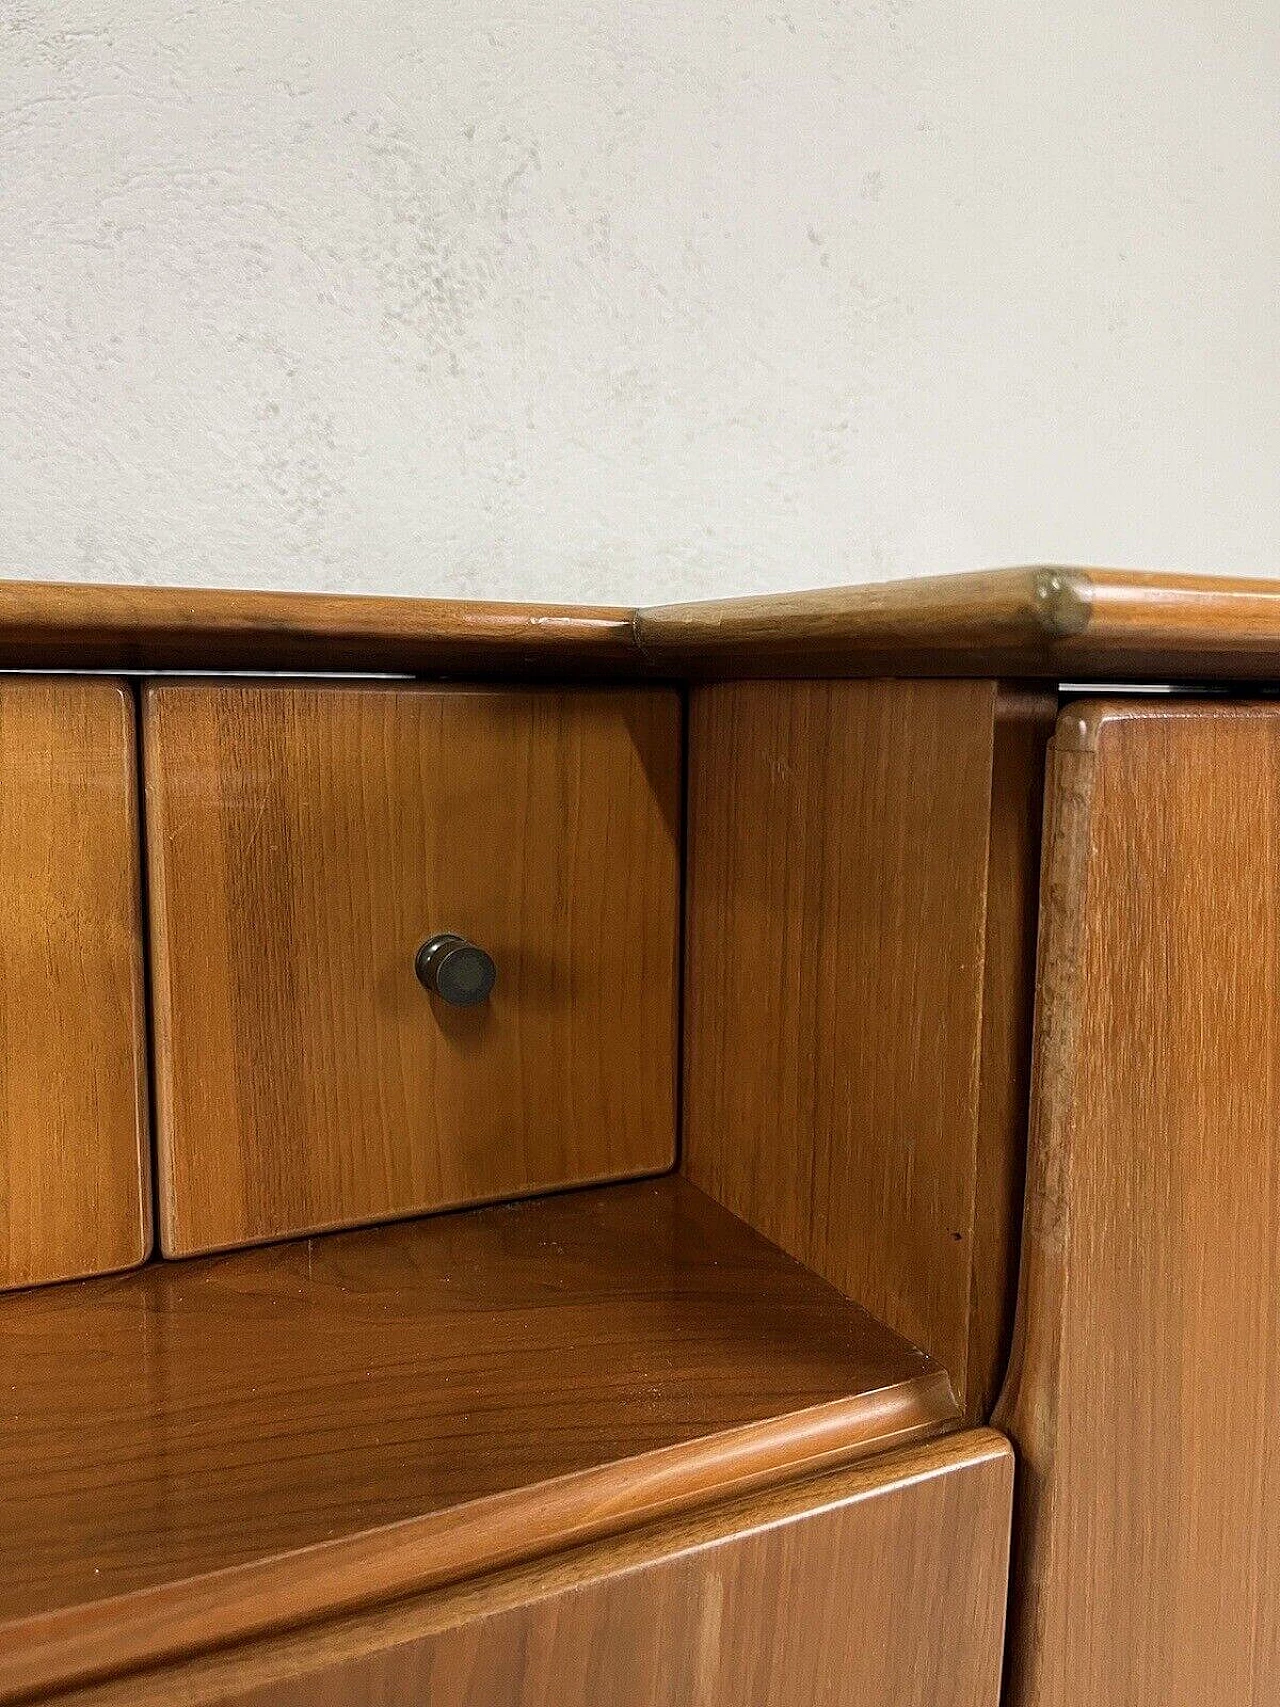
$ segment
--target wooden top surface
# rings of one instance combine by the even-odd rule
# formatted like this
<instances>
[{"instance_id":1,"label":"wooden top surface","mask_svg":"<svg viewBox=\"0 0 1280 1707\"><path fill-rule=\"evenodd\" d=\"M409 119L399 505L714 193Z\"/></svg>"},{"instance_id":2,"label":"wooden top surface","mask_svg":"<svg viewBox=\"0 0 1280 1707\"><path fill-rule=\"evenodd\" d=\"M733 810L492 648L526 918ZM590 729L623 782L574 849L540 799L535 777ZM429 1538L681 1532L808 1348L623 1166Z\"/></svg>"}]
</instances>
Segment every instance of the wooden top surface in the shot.
<instances>
[{"instance_id":1,"label":"wooden top surface","mask_svg":"<svg viewBox=\"0 0 1280 1707\"><path fill-rule=\"evenodd\" d=\"M1107 681L1180 681L1280 677L1280 580L1145 573L1125 570L1035 567L648 609L636 614L637 639L650 665L680 677L915 674L952 676L1001 674L1032 678Z\"/></svg>"},{"instance_id":2,"label":"wooden top surface","mask_svg":"<svg viewBox=\"0 0 1280 1707\"><path fill-rule=\"evenodd\" d=\"M1006 675L1049 680L1138 681L1255 680L1280 677L1280 579L1199 576L1063 566L1017 568L635 610L338 595L0 581L0 668L57 668L346 671L546 677L651 675L668 679L765 676Z\"/></svg>"},{"instance_id":3,"label":"wooden top surface","mask_svg":"<svg viewBox=\"0 0 1280 1707\"><path fill-rule=\"evenodd\" d=\"M0 580L0 668L83 668L125 670L237 669L533 675L636 675L643 667L635 646L631 611L618 608L257 591L29 582Z\"/></svg>"},{"instance_id":4,"label":"wooden top surface","mask_svg":"<svg viewBox=\"0 0 1280 1707\"><path fill-rule=\"evenodd\" d=\"M140 1270L0 1299L7 1372L0 1401L0 1698L367 1603L517 1560L938 1430L957 1416L948 1378L939 1368L678 1177L672 1177Z\"/></svg>"}]
</instances>

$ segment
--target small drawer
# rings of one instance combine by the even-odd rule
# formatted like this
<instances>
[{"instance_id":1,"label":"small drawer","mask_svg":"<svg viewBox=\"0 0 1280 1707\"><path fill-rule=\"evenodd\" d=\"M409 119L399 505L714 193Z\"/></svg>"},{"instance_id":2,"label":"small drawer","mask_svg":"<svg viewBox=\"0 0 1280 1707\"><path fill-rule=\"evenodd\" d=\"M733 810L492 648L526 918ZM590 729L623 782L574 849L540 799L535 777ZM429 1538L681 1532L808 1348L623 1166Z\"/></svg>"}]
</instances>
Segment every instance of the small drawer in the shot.
<instances>
[{"instance_id":1,"label":"small drawer","mask_svg":"<svg viewBox=\"0 0 1280 1707\"><path fill-rule=\"evenodd\" d=\"M176 1255L667 1169L674 1160L679 862L680 700L669 690L541 690L227 681L150 683L145 689L143 733L154 994L157 1146L162 1249ZM438 933L456 933L490 957L497 979L485 1000L461 1006L434 992L419 950ZM446 997L481 993L483 985L444 978Z\"/></svg>"},{"instance_id":2,"label":"small drawer","mask_svg":"<svg viewBox=\"0 0 1280 1707\"><path fill-rule=\"evenodd\" d=\"M0 863L5 889L5 925L0 937L0 1290L110 1271L141 1263L151 1244L147 1164L145 1038L134 705L129 687L115 681L11 676L0 678Z\"/></svg>"}]
</instances>

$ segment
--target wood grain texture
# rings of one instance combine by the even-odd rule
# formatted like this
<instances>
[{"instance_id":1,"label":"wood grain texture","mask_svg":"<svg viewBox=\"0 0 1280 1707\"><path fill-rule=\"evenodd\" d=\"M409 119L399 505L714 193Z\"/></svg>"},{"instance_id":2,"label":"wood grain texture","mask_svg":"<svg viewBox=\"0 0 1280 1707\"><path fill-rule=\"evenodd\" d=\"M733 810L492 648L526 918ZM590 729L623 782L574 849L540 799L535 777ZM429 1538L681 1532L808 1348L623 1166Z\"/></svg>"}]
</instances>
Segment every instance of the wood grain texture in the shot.
<instances>
[{"instance_id":1,"label":"wood grain texture","mask_svg":"<svg viewBox=\"0 0 1280 1707\"><path fill-rule=\"evenodd\" d=\"M0 666L26 668L383 671L417 674L712 677L927 675L1117 680L1273 680L1280 671L1280 588L1274 579L1163 574L1066 566L1040 566L644 609L603 608L197 589L76 585L0 580Z\"/></svg>"},{"instance_id":2,"label":"wood grain texture","mask_svg":"<svg viewBox=\"0 0 1280 1707\"><path fill-rule=\"evenodd\" d=\"M760 1495L526 1570L439 1592L396 1607L274 1641L244 1645L156 1673L58 1698L64 1707L148 1707L181 1702L190 1707L516 1707L886 1707L997 1707L1013 1461L1004 1437L976 1430L882 1457L871 1464Z\"/></svg>"},{"instance_id":3,"label":"wood grain texture","mask_svg":"<svg viewBox=\"0 0 1280 1707\"><path fill-rule=\"evenodd\" d=\"M0 1299L0 1337L24 1375L4 1392L0 1455L0 1700L413 1593L938 1432L958 1415L945 1372L675 1176L195 1261Z\"/></svg>"},{"instance_id":4,"label":"wood grain texture","mask_svg":"<svg viewBox=\"0 0 1280 1707\"><path fill-rule=\"evenodd\" d=\"M966 1394L970 1418L984 1420L991 1416L1007 1368L1015 1315L1024 1186L1035 980L1043 797L1047 751L1058 708L1057 694L1005 686L996 695L983 952L982 1022L976 1131Z\"/></svg>"},{"instance_id":5,"label":"wood grain texture","mask_svg":"<svg viewBox=\"0 0 1280 1707\"><path fill-rule=\"evenodd\" d=\"M1010 569L789 593L760 595L640 609L634 619L639 648L653 668L691 679L750 677L973 676L1057 674L1054 652L1063 637L1059 629L1082 627L1087 619L1080 571Z\"/></svg>"},{"instance_id":6,"label":"wood grain texture","mask_svg":"<svg viewBox=\"0 0 1280 1707\"><path fill-rule=\"evenodd\" d=\"M629 609L189 588L68 584L0 580L0 665L7 667L71 667L145 671L181 669L343 671L522 675L635 674L642 670Z\"/></svg>"},{"instance_id":7,"label":"wood grain texture","mask_svg":"<svg viewBox=\"0 0 1280 1707\"><path fill-rule=\"evenodd\" d=\"M134 713L130 690L116 682L11 677L0 679L0 870L4 879L5 919L0 938L0 1289L119 1269L141 1261L150 1247L150 1209L147 1179L147 1112Z\"/></svg>"},{"instance_id":8,"label":"wood grain texture","mask_svg":"<svg viewBox=\"0 0 1280 1707\"><path fill-rule=\"evenodd\" d=\"M649 608L636 613L636 634L650 667L676 677L933 675L1160 681L1275 679L1280 672L1280 584L1274 579L1158 574L1127 570L1044 566L905 579L888 583Z\"/></svg>"},{"instance_id":9,"label":"wood grain texture","mask_svg":"<svg viewBox=\"0 0 1280 1707\"><path fill-rule=\"evenodd\" d=\"M679 869L680 701L670 690L478 690L243 683L151 685L144 690L144 733L153 950L161 1236L166 1254L178 1254L669 1168L674 1160ZM499 978L490 1000L477 1009L453 1009L425 993L413 971L418 944L443 929L463 932L494 956Z\"/></svg>"},{"instance_id":10,"label":"wood grain texture","mask_svg":"<svg viewBox=\"0 0 1280 1707\"><path fill-rule=\"evenodd\" d=\"M947 1366L972 1417L988 1404L1008 1331L1026 1042L1027 899L1048 703L1039 696L1005 696L994 682L738 683L696 690L691 702L684 1170L691 1179ZM1002 889L989 910L992 881Z\"/></svg>"},{"instance_id":11,"label":"wood grain texture","mask_svg":"<svg viewBox=\"0 0 1280 1707\"><path fill-rule=\"evenodd\" d=\"M1048 812L1031 1139L1017 1346L1000 1412L1020 1448L1019 1579L1009 1699L1017 1707L1231 1707L1273 1701L1280 1668L1280 1423L1280 1005L1280 707L1135 700L1071 705L1055 737Z\"/></svg>"}]
</instances>

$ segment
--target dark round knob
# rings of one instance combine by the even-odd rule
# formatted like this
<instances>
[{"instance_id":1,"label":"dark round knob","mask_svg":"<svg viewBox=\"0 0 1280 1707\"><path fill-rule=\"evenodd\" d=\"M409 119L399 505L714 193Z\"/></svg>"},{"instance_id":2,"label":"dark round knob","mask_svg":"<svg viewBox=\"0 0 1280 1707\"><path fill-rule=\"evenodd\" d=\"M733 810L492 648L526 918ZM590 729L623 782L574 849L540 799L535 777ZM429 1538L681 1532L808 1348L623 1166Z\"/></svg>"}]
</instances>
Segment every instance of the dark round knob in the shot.
<instances>
[{"instance_id":1,"label":"dark round knob","mask_svg":"<svg viewBox=\"0 0 1280 1707\"><path fill-rule=\"evenodd\" d=\"M425 988L453 1006L471 1006L483 1002L491 992L497 976L493 959L483 950L456 933L440 933L425 941L418 950L415 959L415 972Z\"/></svg>"}]
</instances>

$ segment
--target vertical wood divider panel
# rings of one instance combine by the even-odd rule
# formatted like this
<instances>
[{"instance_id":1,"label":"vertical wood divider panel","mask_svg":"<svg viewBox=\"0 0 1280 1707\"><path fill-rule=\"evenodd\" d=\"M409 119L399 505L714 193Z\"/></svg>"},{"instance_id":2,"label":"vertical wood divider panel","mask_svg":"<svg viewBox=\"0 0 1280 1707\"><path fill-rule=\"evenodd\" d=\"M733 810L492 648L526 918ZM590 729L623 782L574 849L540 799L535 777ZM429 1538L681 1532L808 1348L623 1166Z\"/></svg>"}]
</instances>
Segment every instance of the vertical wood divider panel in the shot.
<instances>
[{"instance_id":1,"label":"vertical wood divider panel","mask_svg":"<svg viewBox=\"0 0 1280 1707\"><path fill-rule=\"evenodd\" d=\"M1017 1586L1010 1654L1011 1707L1253 1707L1274 1701L1280 1669L1280 1422L1280 707L1168 701L1080 702L1064 710L1053 745L1046 832L1034 1083L1017 1341L998 1415L1020 1449Z\"/></svg>"},{"instance_id":2,"label":"vertical wood divider panel","mask_svg":"<svg viewBox=\"0 0 1280 1707\"><path fill-rule=\"evenodd\" d=\"M1007 1367L1015 1313L1025 1172L1036 956L1042 818L1047 749L1058 707L1056 694L1002 686L996 698L986 892L981 1048L970 1282L970 1325L967 1370L967 1402L971 1418L990 1417Z\"/></svg>"},{"instance_id":3,"label":"vertical wood divider panel","mask_svg":"<svg viewBox=\"0 0 1280 1707\"><path fill-rule=\"evenodd\" d=\"M208 682L150 684L143 697L153 955L161 1234L166 1254L184 1254L671 1168L675 1146L681 702L671 689L549 689ZM421 988L413 970L416 948L437 931L461 931L495 958L498 983L482 1007L451 1008Z\"/></svg>"},{"instance_id":4,"label":"vertical wood divider panel","mask_svg":"<svg viewBox=\"0 0 1280 1707\"><path fill-rule=\"evenodd\" d=\"M126 1268L144 1260L151 1240L134 705L128 686L114 681L12 676L0 679L0 865L5 887L6 920L0 939L0 1290Z\"/></svg>"},{"instance_id":5,"label":"vertical wood divider panel","mask_svg":"<svg viewBox=\"0 0 1280 1707\"><path fill-rule=\"evenodd\" d=\"M694 1182L947 1366L970 1416L984 1415L994 1394L1009 1332L1021 1175L1033 904L1043 751L1056 700L989 681L739 682L693 689L690 705L684 1170Z\"/></svg>"}]
</instances>

